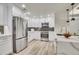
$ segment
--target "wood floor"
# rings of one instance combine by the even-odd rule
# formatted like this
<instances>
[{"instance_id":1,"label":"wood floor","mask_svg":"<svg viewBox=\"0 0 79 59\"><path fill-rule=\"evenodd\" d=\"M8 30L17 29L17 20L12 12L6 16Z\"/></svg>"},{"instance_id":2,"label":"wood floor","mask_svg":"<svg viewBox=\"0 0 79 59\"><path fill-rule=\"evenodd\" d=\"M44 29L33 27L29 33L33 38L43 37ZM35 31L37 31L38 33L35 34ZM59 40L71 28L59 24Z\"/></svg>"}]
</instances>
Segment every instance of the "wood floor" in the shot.
<instances>
[{"instance_id":1,"label":"wood floor","mask_svg":"<svg viewBox=\"0 0 79 59\"><path fill-rule=\"evenodd\" d=\"M55 53L54 46L53 42L48 42L42 41L32 40L34 41L30 42L27 48L16 55L54 55Z\"/></svg>"}]
</instances>

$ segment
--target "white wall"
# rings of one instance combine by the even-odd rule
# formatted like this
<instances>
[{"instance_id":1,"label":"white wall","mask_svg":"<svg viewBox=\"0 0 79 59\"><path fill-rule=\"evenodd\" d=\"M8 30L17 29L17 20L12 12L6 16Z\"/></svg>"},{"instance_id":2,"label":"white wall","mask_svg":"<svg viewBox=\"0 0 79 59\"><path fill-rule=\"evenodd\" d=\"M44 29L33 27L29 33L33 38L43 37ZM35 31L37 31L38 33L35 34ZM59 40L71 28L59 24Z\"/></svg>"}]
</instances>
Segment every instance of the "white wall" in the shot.
<instances>
[{"instance_id":1,"label":"white wall","mask_svg":"<svg viewBox=\"0 0 79 59\"><path fill-rule=\"evenodd\" d=\"M55 25L55 32L58 33L63 33L67 31L63 30L62 29L62 28L66 28L67 30L73 34L74 33L75 33L79 34L79 24L78 26L79 22L79 18L78 15L76 16L75 17L76 20L75 21L71 21L71 20L70 18L70 23L69 24L66 22L67 20L66 12L65 14L63 13L59 14L56 14Z\"/></svg>"},{"instance_id":2,"label":"white wall","mask_svg":"<svg viewBox=\"0 0 79 59\"><path fill-rule=\"evenodd\" d=\"M55 19L55 32L58 33L63 33L67 31L60 32L62 31L62 28L67 28L69 31L70 32L73 34L74 32L78 34L79 30L79 24L78 26L79 22L79 18L78 13L73 15L75 16L74 17L77 19L75 21L71 21L71 20L70 18L70 23L69 24L65 21L67 21L67 12L63 12L65 13L62 12L60 13L56 13L55 16L56 14ZM76 12L76 10L73 11Z\"/></svg>"},{"instance_id":3,"label":"white wall","mask_svg":"<svg viewBox=\"0 0 79 59\"><path fill-rule=\"evenodd\" d=\"M3 25L3 6L4 5L0 4L0 25Z\"/></svg>"},{"instance_id":4,"label":"white wall","mask_svg":"<svg viewBox=\"0 0 79 59\"><path fill-rule=\"evenodd\" d=\"M67 22L65 21L67 21L67 17L66 12L62 13L63 12L59 13L56 13L55 16L55 32L57 33L61 33L61 30L62 28L67 26Z\"/></svg>"},{"instance_id":5,"label":"white wall","mask_svg":"<svg viewBox=\"0 0 79 59\"><path fill-rule=\"evenodd\" d=\"M0 4L0 25L3 25L4 26L4 34L3 34L3 37L0 35L1 37L0 37L0 41L3 41L3 42L1 42L2 44L0 44L0 47L1 47L0 52L2 52L2 53L0 53L0 54L8 54L13 52L13 48L12 48L12 4ZM6 37L7 35L10 35L10 37ZM3 38L2 40L1 37ZM6 40L4 41L4 40ZM6 37L6 38L5 37Z\"/></svg>"},{"instance_id":6,"label":"white wall","mask_svg":"<svg viewBox=\"0 0 79 59\"><path fill-rule=\"evenodd\" d=\"M12 4L0 4L0 25L4 25L4 28L6 25L7 29L5 27L4 32L4 34L8 34L12 34ZM6 33L6 32L5 30L8 30L10 32Z\"/></svg>"}]
</instances>

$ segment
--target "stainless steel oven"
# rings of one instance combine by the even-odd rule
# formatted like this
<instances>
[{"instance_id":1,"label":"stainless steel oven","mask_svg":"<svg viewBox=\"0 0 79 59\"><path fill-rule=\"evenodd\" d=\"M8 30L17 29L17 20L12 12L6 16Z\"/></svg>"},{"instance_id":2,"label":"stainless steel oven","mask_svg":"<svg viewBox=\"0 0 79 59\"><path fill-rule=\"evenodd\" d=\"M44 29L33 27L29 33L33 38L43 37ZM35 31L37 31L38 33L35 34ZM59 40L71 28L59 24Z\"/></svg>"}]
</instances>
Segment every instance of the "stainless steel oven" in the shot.
<instances>
[{"instance_id":1,"label":"stainless steel oven","mask_svg":"<svg viewBox=\"0 0 79 59\"><path fill-rule=\"evenodd\" d=\"M41 34L41 38L47 38L48 39L49 38L49 34L48 31L42 31Z\"/></svg>"},{"instance_id":2,"label":"stainless steel oven","mask_svg":"<svg viewBox=\"0 0 79 59\"><path fill-rule=\"evenodd\" d=\"M49 41L49 30L48 32L49 27L49 23L42 23L41 34L41 40L45 41Z\"/></svg>"}]
</instances>

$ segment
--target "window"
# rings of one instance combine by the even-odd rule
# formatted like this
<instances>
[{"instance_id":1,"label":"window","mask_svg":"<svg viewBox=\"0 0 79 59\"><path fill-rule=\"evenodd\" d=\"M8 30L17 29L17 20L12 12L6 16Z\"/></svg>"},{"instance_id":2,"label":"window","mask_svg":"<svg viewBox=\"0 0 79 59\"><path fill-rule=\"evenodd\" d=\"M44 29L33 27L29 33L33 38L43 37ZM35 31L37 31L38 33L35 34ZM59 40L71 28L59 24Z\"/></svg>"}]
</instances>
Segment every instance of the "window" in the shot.
<instances>
[{"instance_id":1,"label":"window","mask_svg":"<svg viewBox=\"0 0 79 59\"><path fill-rule=\"evenodd\" d=\"M0 26L0 34L4 34L4 26Z\"/></svg>"}]
</instances>

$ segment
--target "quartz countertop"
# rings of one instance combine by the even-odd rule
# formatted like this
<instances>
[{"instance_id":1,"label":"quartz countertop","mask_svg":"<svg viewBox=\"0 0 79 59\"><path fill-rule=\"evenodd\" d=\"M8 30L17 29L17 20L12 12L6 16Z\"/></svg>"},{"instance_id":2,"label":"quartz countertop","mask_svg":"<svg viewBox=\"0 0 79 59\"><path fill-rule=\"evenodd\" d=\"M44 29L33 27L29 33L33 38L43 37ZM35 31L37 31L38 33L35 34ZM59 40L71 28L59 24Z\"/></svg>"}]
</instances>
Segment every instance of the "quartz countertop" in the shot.
<instances>
[{"instance_id":1,"label":"quartz countertop","mask_svg":"<svg viewBox=\"0 0 79 59\"><path fill-rule=\"evenodd\" d=\"M11 34L0 34L0 37L9 36L11 36Z\"/></svg>"},{"instance_id":2,"label":"quartz countertop","mask_svg":"<svg viewBox=\"0 0 79 59\"><path fill-rule=\"evenodd\" d=\"M78 42L79 44L79 37L77 36L72 36L68 38L66 38L63 36L57 36L57 41L66 42Z\"/></svg>"},{"instance_id":3,"label":"quartz countertop","mask_svg":"<svg viewBox=\"0 0 79 59\"><path fill-rule=\"evenodd\" d=\"M59 36L64 36L64 34L56 34ZM75 34L77 35L71 35L74 36L79 36L79 35Z\"/></svg>"}]
</instances>

